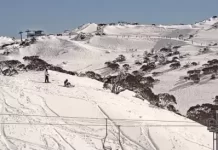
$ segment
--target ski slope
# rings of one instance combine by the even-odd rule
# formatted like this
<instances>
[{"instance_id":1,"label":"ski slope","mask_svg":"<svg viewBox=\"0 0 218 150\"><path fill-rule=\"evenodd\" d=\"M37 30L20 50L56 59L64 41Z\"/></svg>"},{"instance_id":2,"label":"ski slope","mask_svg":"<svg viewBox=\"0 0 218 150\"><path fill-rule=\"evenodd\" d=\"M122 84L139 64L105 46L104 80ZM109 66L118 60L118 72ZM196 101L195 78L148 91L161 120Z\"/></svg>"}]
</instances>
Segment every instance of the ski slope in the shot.
<instances>
[{"instance_id":1,"label":"ski slope","mask_svg":"<svg viewBox=\"0 0 218 150\"><path fill-rule=\"evenodd\" d=\"M1 36L0 37L0 46L5 45L3 44L8 44L13 42L12 38Z\"/></svg>"},{"instance_id":2,"label":"ski slope","mask_svg":"<svg viewBox=\"0 0 218 150\"><path fill-rule=\"evenodd\" d=\"M117 25L113 26L106 26L103 31L105 31L103 32L109 35L135 35L139 36L143 35L150 36L159 36L165 32L167 32L171 31L170 29L168 30L164 28L160 27L158 27L150 25L127 25L119 26L121 25Z\"/></svg>"},{"instance_id":3,"label":"ski slope","mask_svg":"<svg viewBox=\"0 0 218 150\"><path fill-rule=\"evenodd\" d=\"M201 28L207 30L205 29L210 29L212 25L213 25L218 22L218 18L216 16L215 18L211 17L211 18L198 22L193 25L196 27Z\"/></svg>"},{"instance_id":4,"label":"ski slope","mask_svg":"<svg viewBox=\"0 0 218 150\"><path fill-rule=\"evenodd\" d=\"M36 43L27 47L15 48L13 53L13 47L9 49L12 53L8 56L0 56L1 59L16 59L23 61L22 57L26 56L39 55L44 60L51 64L59 66L67 70L80 72L93 71L100 73L103 77L111 73L104 65L105 62L114 60L121 54L125 56L128 59L120 65L130 64L131 68L129 72L137 70L141 67L135 64L135 60L143 60L143 55L144 51L150 52L153 47L156 52L163 47L174 46L182 46L178 49L182 55L189 54L189 56L181 60L180 61L182 65L193 62L199 62L199 66L205 63L209 60L216 58L217 48L216 46L211 47L212 52L208 54L198 55L199 50L212 43L218 43L217 33L217 29L206 30L209 24L211 26L218 20L214 19L208 19L211 21L205 21L201 23L202 29L193 25L191 29L189 25L159 25L154 26L148 25L107 25L102 29L106 35L102 36L97 36L93 35L90 39L83 41L74 41L71 36L64 36L60 37L54 36L42 37L38 38ZM202 95L194 94L208 88L209 81L204 84L190 86L191 83L184 82L181 78L187 75L187 71L196 67L180 70L180 69L169 71L169 64L160 68L154 70L154 72L167 72L156 78L160 79L160 83L154 86L154 91L157 93L171 93L175 95L178 103L178 107L181 113L185 115L187 110L194 105L206 102L212 102L210 99L216 95L216 80L211 83L214 88ZM74 32L79 34L81 32L89 34L95 33L98 25L94 23L88 23L74 30ZM183 35L184 40L178 38L179 35ZM189 35L194 35L194 38L188 39ZM187 96L186 92L190 93L191 97ZM209 77L205 77L205 81L209 80ZM6 38L3 38L2 42L4 42Z\"/></svg>"},{"instance_id":5,"label":"ski slope","mask_svg":"<svg viewBox=\"0 0 218 150\"><path fill-rule=\"evenodd\" d=\"M38 150L102 150L102 140L105 136L106 132L106 117L108 122L108 134L105 145L120 150L123 148L129 150L194 150L192 149L205 150L212 149L212 134L207 131L207 128L185 118L168 111L150 106L147 101L143 101L134 97L135 93L128 91L115 95L102 88L103 84L92 79L71 76L50 71L50 84L44 84L44 76L43 72L22 72L18 75L12 77L0 76L0 104L1 116L1 132L0 149L21 150L37 149ZM210 29L218 20L213 19L192 25L161 25L157 26L145 25L107 25L103 28L104 36L95 36L98 24L92 23L86 24L72 31L76 35L81 33L93 35L87 40L75 41L71 35L57 36L45 36L37 38L36 43L26 47L19 46L18 44L7 47L0 51L0 60L17 59L24 63L22 57L36 55L51 64L59 66L67 70L80 72L93 71L105 76L115 73L108 70L103 63L114 60L121 54L127 59L119 65L128 64L131 66L130 73L135 70L139 70L141 66L134 63L137 60L143 61L143 54L145 51L150 52L153 48L158 55L160 48L171 46L182 46L177 50L183 55L188 54L187 57L179 60L182 66L188 63L196 62L200 65L184 69L182 68L170 70L168 65L158 67L151 72L163 72L154 78L160 80L152 89L155 94L162 93L168 93L172 94L176 97L177 107L181 113L185 115L187 110L192 106L205 103L212 103L212 98L217 95L217 80L210 80L210 76L206 76L201 80L199 84L194 84L190 81L183 80L183 77L187 75L188 70L198 69L209 60L217 58L218 46L210 46L210 50L208 53L199 55L199 50L210 44L218 43L217 33L218 29ZM63 83L66 77L76 88L64 88ZM0 37L0 45L11 43L11 38ZM9 55L1 55L6 51L10 51ZM118 125L120 125L120 144ZM145 77L151 75L151 73L145 73ZM182 33L183 39L178 38ZM193 39L188 37L193 34Z\"/></svg>"},{"instance_id":6,"label":"ski slope","mask_svg":"<svg viewBox=\"0 0 218 150\"><path fill-rule=\"evenodd\" d=\"M89 24L85 24L78 28L74 30L73 31L73 32L80 33L92 33L97 31L97 27L98 25L94 23L87 23Z\"/></svg>"},{"instance_id":7,"label":"ski slope","mask_svg":"<svg viewBox=\"0 0 218 150\"><path fill-rule=\"evenodd\" d=\"M49 71L51 83L47 84L43 83L44 77L43 72L32 72L22 73L15 77L6 77L0 76L1 84L0 83L1 92L0 96L1 104L1 115L1 121L5 123L1 125L1 138L0 145L1 149L20 150L32 149L43 150L51 149L68 150L96 150L103 149L101 139L105 138L105 118L108 118L108 135L106 139L105 145L117 149L121 150L121 147L130 150L159 150L163 149L188 150L196 149L203 150L207 150L212 148L211 133L208 132L206 128L183 117L177 115L169 111L151 107L148 103L133 97L133 93L127 91L119 95L115 95L102 89L102 83L91 79L71 76ZM63 82L67 78L75 87L73 88L63 88ZM119 139L118 125L120 125L120 144ZM175 122L165 122L170 120Z\"/></svg>"}]
</instances>

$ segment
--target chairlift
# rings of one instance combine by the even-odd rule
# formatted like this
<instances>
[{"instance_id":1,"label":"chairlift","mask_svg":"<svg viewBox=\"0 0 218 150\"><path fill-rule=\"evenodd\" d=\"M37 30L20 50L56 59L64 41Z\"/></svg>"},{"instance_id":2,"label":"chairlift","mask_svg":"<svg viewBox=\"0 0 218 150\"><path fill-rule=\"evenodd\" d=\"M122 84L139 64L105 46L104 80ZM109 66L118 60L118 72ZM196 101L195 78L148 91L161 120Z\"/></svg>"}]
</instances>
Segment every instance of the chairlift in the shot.
<instances>
[{"instance_id":1,"label":"chairlift","mask_svg":"<svg viewBox=\"0 0 218 150\"><path fill-rule=\"evenodd\" d=\"M104 150L112 150L112 147L110 146L105 146L106 137L102 139L101 138L103 149Z\"/></svg>"}]
</instances>

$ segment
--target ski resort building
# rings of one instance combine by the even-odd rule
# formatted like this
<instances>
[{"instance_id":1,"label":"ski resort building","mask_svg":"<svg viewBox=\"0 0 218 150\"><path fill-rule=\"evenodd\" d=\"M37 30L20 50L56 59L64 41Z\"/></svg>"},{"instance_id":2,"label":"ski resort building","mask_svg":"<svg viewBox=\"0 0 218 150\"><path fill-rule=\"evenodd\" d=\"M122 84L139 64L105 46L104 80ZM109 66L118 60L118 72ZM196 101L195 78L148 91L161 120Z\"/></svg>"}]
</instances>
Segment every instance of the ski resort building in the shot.
<instances>
[{"instance_id":1,"label":"ski resort building","mask_svg":"<svg viewBox=\"0 0 218 150\"><path fill-rule=\"evenodd\" d=\"M35 31L31 31L27 33L27 38L37 37L46 35L43 33L45 32L41 30L37 30Z\"/></svg>"}]
</instances>

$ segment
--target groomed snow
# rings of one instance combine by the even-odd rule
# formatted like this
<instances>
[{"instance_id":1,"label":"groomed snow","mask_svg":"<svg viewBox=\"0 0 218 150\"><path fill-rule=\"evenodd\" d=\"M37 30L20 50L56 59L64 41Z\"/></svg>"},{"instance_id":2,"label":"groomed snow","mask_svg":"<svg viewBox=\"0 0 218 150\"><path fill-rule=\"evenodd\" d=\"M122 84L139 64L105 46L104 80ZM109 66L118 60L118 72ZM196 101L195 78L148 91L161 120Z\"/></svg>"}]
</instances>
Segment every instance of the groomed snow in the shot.
<instances>
[{"instance_id":1,"label":"groomed snow","mask_svg":"<svg viewBox=\"0 0 218 150\"><path fill-rule=\"evenodd\" d=\"M49 71L51 83L47 84L43 83L44 77L42 72L29 72L20 74L15 77L6 77L0 76L1 84L0 83L1 93L1 112L4 114L19 114L17 115L10 115L1 116L2 122L7 123L17 123L15 124L7 124L1 125L1 149L10 149L14 150L35 149L39 150L52 149L72 149L95 150L102 149L101 142L105 135L105 118L108 118L108 136L106 140L106 145L110 146L114 149L119 147L118 136L118 129L116 125L121 125L121 143L124 149L133 150L142 150L147 149L152 150L161 149L190 150L194 149L205 150L211 149L212 144L211 135L206 128L185 118L168 111L151 107L148 103L133 97L133 93L127 91L119 95L115 95L102 89L102 83L86 78L76 77ZM63 82L67 78L75 87L73 88L63 88ZM176 122L159 122L164 121L178 121ZM177 125L191 125L184 127ZM60 117L62 116L68 116L68 118ZM117 120L119 119L129 119L127 120ZM158 121L150 121L152 120L160 120ZM162 128L160 125L164 125Z\"/></svg>"},{"instance_id":2,"label":"groomed snow","mask_svg":"<svg viewBox=\"0 0 218 150\"><path fill-rule=\"evenodd\" d=\"M86 24L82 26L81 27L81 28L75 30L77 34L78 33L82 33L80 32L85 33L92 33L97 31L97 27L98 25L94 23L88 23L90 24Z\"/></svg>"},{"instance_id":3,"label":"groomed snow","mask_svg":"<svg viewBox=\"0 0 218 150\"><path fill-rule=\"evenodd\" d=\"M4 45L5 44L12 43L13 42L12 38L0 36L0 46Z\"/></svg>"}]
</instances>

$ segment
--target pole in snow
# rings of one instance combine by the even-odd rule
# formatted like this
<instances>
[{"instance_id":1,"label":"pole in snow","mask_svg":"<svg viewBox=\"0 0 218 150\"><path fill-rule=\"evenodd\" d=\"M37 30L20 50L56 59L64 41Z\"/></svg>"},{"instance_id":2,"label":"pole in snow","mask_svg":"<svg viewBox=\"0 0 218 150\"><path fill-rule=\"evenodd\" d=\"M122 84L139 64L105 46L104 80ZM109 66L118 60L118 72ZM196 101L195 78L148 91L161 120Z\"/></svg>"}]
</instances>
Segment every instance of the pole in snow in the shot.
<instances>
[{"instance_id":1,"label":"pole in snow","mask_svg":"<svg viewBox=\"0 0 218 150\"><path fill-rule=\"evenodd\" d=\"M121 147L122 150L124 150L122 145L121 140L120 129L120 125L118 125L118 131L119 139L119 143Z\"/></svg>"},{"instance_id":2,"label":"pole in snow","mask_svg":"<svg viewBox=\"0 0 218 150\"><path fill-rule=\"evenodd\" d=\"M208 130L213 133L213 150L218 150L218 111L216 108L215 112L216 116L215 115L215 119L213 118L208 119ZM218 96L216 96L214 102L217 107L218 105Z\"/></svg>"}]
</instances>

